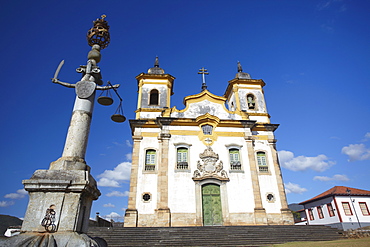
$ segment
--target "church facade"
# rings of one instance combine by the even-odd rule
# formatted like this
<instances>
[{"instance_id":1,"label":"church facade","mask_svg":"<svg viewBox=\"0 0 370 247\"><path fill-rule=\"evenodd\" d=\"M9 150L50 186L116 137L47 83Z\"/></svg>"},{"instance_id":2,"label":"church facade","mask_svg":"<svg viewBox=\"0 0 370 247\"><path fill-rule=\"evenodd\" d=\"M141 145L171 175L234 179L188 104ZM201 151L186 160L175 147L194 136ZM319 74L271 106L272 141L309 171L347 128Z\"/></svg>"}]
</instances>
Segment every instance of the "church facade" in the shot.
<instances>
[{"instance_id":1,"label":"church facade","mask_svg":"<svg viewBox=\"0 0 370 247\"><path fill-rule=\"evenodd\" d=\"M278 124L271 124L264 97L263 88L265 84L263 80L251 79L249 74L243 72L239 63L236 77L229 81L223 96L214 95L206 89L205 82L201 92L184 98L185 108L178 109L170 104L175 78L160 69L157 58L154 67L136 77L138 84L138 100L135 120L130 120L133 142L133 148L129 198L124 223L124 227L145 227L237 225L293 224L293 218L287 204L275 143L274 131L278 128Z\"/></svg>"}]
</instances>

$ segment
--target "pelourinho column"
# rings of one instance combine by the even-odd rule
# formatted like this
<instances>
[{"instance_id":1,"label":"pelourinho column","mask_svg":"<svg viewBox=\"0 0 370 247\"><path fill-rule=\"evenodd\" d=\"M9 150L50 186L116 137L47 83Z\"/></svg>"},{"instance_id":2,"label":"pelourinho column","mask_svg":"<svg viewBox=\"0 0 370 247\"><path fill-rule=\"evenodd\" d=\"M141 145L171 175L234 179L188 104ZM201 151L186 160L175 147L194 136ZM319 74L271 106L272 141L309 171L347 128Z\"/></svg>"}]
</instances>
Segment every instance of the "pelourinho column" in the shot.
<instances>
[{"instance_id":1,"label":"pelourinho column","mask_svg":"<svg viewBox=\"0 0 370 247\"><path fill-rule=\"evenodd\" d=\"M83 74L81 81L74 84L59 81L57 77L63 62L59 66L52 81L67 87L76 89L76 99L62 157L51 163L49 170L36 170L30 179L22 181L24 185L25 190L29 192L29 202L22 226L21 234L6 241L0 242L0 246L37 246L73 246L100 246L97 242L86 235L92 203L92 201L98 199L100 192L97 187L96 182L90 173L90 169L85 162L85 156L93 109L96 90L105 90L115 88L120 85L101 87L97 85L102 85L100 70L97 64L101 59L100 50L109 44L109 27L103 16L94 22L94 27L88 31L89 44L92 48L88 55L87 66L81 66L76 70Z\"/></svg>"}]
</instances>

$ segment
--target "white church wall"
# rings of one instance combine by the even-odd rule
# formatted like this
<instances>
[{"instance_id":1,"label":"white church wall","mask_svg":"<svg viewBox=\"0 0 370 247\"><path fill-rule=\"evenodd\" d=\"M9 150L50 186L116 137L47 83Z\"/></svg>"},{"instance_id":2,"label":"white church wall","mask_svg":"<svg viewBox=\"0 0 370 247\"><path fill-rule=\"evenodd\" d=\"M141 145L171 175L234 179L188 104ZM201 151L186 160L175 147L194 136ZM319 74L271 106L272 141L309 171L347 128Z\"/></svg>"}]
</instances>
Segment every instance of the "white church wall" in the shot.
<instances>
[{"instance_id":1,"label":"white church wall","mask_svg":"<svg viewBox=\"0 0 370 247\"><path fill-rule=\"evenodd\" d=\"M171 113L171 117L176 118L196 118L207 113L211 115L216 116L220 119L231 119L240 120L241 116L234 114L228 113L226 108L225 105L223 105L209 101L210 100L202 100L204 101L189 104L188 108L183 112L173 112Z\"/></svg>"},{"instance_id":2,"label":"white church wall","mask_svg":"<svg viewBox=\"0 0 370 247\"><path fill-rule=\"evenodd\" d=\"M230 180L227 184L227 188L229 204L229 213L242 213L246 212L250 213L254 211L255 204L254 203L254 198L251 181L249 173L229 173Z\"/></svg>"},{"instance_id":3,"label":"white church wall","mask_svg":"<svg viewBox=\"0 0 370 247\"><path fill-rule=\"evenodd\" d=\"M238 91L240 102L242 110L247 110L248 112L267 113L267 111L263 94L262 93L260 88L254 90L252 89L244 89L240 88ZM250 110L248 109L247 100L247 96L248 94L252 94L255 96L256 102L256 110Z\"/></svg>"}]
</instances>

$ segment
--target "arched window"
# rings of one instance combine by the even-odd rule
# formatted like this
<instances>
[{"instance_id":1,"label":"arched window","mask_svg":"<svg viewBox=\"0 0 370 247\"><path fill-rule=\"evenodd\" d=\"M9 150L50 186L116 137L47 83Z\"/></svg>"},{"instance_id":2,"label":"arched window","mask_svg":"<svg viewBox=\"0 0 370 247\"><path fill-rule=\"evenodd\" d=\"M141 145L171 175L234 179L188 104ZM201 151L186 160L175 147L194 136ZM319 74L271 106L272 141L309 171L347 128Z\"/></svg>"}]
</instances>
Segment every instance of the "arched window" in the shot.
<instances>
[{"instance_id":1,"label":"arched window","mask_svg":"<svg viewBox=\"0 0 370 247\"><path fill-rule=\"evenodd\" d=\"M159 93L157 89L152 89L150 92L149 106L150 105L159 105Z\"/></svg>"},{"instance_id":2,"label":"arched window","mask_svg":"<svg viewBox=\"0 0 370 247\"><path fill-rule=\"evenodd\" d=\"M177 169L184 170L188 169L188 148L183 147L179 147L178 149L177 147Z\"/></svg>"},{"instance_id":3,"label":"arched window","mask_svg":"<svg viewBox=\"0 0 370 247\"><path fill-rule=\"evenodd\" d=\"M252 94L248 94L247 97L247 101L248 109L251 110L256 110L255 96Z\"/></svg>"},{"instance_id":4,"label":"arched window","mask_svg":"<svg viewBox=\"0 0 370 247\"><path fill-rule=\"evenodd\" d=\"M234 149L229 149L230 165L230 169L233 170L241 170L241 165L240 160L239 149L238 149L232 148Z\"/></svg>"},{"instance_id":5,"label":"arched window","mask_svg":"<svg viewBox=\"0 0 370 247\"><path fill-rule=\"evenodd\" d=\"M145 168L146 171L153 171L155 170L156 160L156 151L151 149L150 149L146 151Z\"/></svg>"},{"instance_id":6,"label":"arched window","mask_svg":"<svg viewBox=\"0 0 370 247\"><path fill-rule=\"evenodd\" d=\"M266 156L265 152L257 152L257 162L259 169L260 172L268 172L268 168L266 160Z\"/></svg>"}]
</instances>

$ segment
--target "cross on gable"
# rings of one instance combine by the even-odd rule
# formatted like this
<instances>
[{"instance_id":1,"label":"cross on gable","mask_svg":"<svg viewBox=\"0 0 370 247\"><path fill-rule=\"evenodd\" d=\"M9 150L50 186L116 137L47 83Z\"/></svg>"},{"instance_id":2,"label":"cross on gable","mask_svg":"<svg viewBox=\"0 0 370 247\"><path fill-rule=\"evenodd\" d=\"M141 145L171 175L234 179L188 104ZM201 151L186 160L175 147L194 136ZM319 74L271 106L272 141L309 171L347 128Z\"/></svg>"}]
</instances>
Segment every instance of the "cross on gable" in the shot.
<instances>
[{"instance_id":1,"label":"cross on gable","mask_svg":"<svg viewBox=\"0 0 370 247\"><path fill-rule=\"evenodd\" d=\"M202 74L202 91L206 90L207 88L205 80L205 75L206 75L210 74L207 72L207 68L206 70L203 66L201 69L200 68L198 74Z\"/></svg>"}]
</instances>

